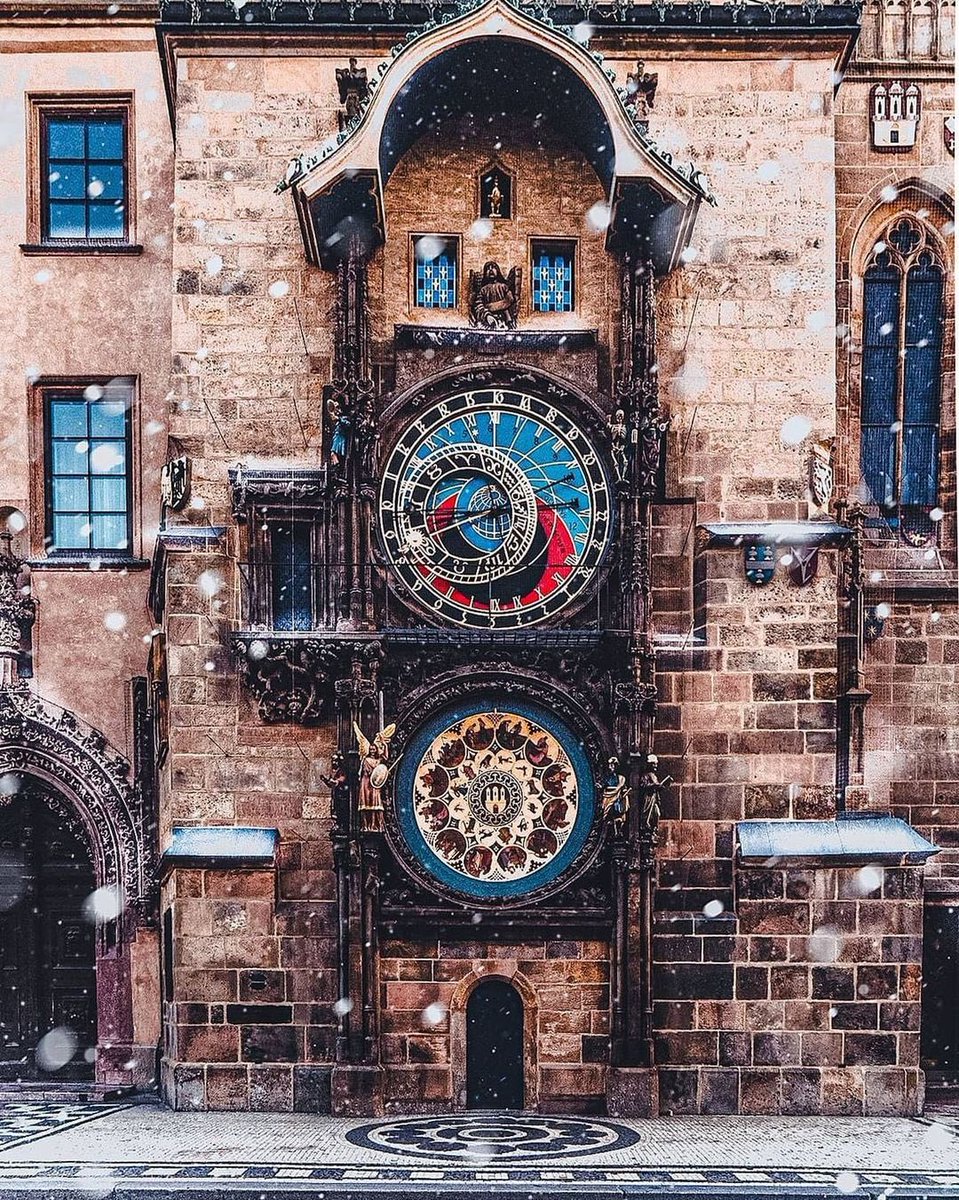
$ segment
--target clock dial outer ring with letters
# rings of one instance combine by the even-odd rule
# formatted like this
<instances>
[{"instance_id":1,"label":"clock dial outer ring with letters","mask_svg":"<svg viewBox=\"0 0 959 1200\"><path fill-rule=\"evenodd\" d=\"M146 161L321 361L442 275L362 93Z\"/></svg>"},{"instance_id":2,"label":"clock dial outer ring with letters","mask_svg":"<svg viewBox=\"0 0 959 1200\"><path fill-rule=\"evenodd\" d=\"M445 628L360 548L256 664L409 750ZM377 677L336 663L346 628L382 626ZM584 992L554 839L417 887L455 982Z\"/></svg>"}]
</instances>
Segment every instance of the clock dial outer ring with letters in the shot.
<instances>
[{"instance_id":1,"label":"clock dial outer ring with letters","mask_svg":"<svg viewBox=\"0 0 959 1200\"><path fill-rule=\"evenodd\" d=\"M421 727L405 748L398 768L395 793L397 823L404 842L420 868L448 890L479 900L496 901L529 896L555 882L573 866L587 843L595 816L595 785L585 749L563 720L540 706L511 698L499 703L486 694L442 710Z\"/></svg>"},{"instance_id":2,"label":"clock dial outer ring with letters","mask_svg":"<svg viewBox=\"0 0 959 1200\"><path fill-rule=\"evenodd\" d=\"M378 508L381 543L393 571L413 600L436 620L472 628L516 629L548 620L575 601L594 580L611 538L613 515L612 492L599 455L583 430L553 403L510 387L464 390L434 403L404 430L384 464Z\"/></svg>"}]
</instances>

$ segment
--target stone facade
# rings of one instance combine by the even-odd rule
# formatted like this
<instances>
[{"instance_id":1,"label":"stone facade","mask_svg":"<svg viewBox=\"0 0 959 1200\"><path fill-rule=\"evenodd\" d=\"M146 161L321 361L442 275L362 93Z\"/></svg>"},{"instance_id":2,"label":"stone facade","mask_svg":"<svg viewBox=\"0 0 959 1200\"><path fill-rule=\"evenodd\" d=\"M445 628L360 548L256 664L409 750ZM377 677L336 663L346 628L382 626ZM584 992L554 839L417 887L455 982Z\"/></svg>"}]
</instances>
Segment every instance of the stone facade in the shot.
<instances>
[{"instance_id":1,"label":"stone facade","mask_svg":"<svg viewBox=\"0 0 959 1200\"><path fill-rule=\"evenodd\" d=\"M248 5L249 28L208 23L205 4L125 10L102 37L95 24L31 23L28 7L0 19L20 71L7 99L48 91L135 91L139 257L10 256L2 391L14 416L0 446L1 503L25 513L36 618L33 683L16 684L77 712L133 761L138 727L127 683L146 677L155 747L137 784L146 836L163 855L141 918L123 930L134 1069L100 1047L97 1078L109 1082L148 1075L147 1050L157 1041L166 1103L182 1109L447 1112L470 1104L469 1034L481 981L501 980L521 999L524 1104L541 1112L913 1114L922 1108L923 909L959 894L959 614L957 614L953 310L946 299L937 531L926 550L874 531L859 464L863 270L876 240L898 212L924 223L937 246L951 240L950 160L941 122L951 103L951 6L936 4L936 38L899 29L884 2L867 10L798 8L739 26L719 5L692 17L637 5L637 24L597 20L587 44L509 3L462 7L448 22L412 28L397 5L395 36L385 38L322 4L314 28L297 31L292 0L276 21ZM565 402L594 434L610 476L615 442L605 430L619 404L667 425L661 484L617 491L621 528L586 604L549 627L554 641L481 639L471 648L423 633L423 618L390 586L381 544L369 533L383 458L427 397L463 376L478 388L502 371ZM622 828L598 816L581 865L555 891L506 905L426 885L395 820L398 764L424 716L464 700L473 685L501 700L550 698L587 747L598 792L610 754L624 765L633 805ZM43 481L30 480L28 447L44 446L27 386L48 377L137 376L136 560L117 571L43 561ZM291 633L262 617L271 595L270 531L277 522L310 524L315 548L347 544L370 572L369 596ZM822 853L743 859L740 823L895 814L941 849L929 859ZM490 260L523 270L515 339L468 334L468 275ZM915 149L878 152L869 145L872 84L902 74L923 89L919 139ZM571 313L531 311L531 238L575 240L576 303ZM356 212L321 226L382 119L379 167L370 167L375 216L364 255L335 263ZM413 304L413 237L459 238L459 299L453 310ZM357 817L361 767L351 724L397 723L384 820ZM493 160L513 174L515 218L478 224L478 178ZM372 87L356 125L344 124L336 74L354 57ZM189 502L161 515L157 474L178 455L190 460ZM315 559L312 590L368 578L333 553ZM236 834L202 855L177 850L182 829L224 827ZM20 195L30 148L16 139L0 160L9 195ZM653 105L636 134L630 78L658 76ZM330 395L357 406L347 451L336 450ZM745 547L774 538L764 587L748 580ZM814 443L831 453L830 497L810 490ZM561 45L572 90L560 99L541 64ZM245 858L244 831L275 829L275 854ZM465 62L487 77L459 112L455 81ZM59 32L77 33L83 65L67 69ZM814 550L815 563L799 578L807 538L839 529ZM166 660L147 669L144 642L161 633ZM10 246L22 242L25 213L2 218ZM502 60L484 14L510 25ZM691 158L708 179L716 204L681 164ZM876 612L888 612L874 641L861 630ZM622 159L607 165L605 139L617 137ZM362 430L368 395L379 441Z\"/></svg>"}]
</instances>

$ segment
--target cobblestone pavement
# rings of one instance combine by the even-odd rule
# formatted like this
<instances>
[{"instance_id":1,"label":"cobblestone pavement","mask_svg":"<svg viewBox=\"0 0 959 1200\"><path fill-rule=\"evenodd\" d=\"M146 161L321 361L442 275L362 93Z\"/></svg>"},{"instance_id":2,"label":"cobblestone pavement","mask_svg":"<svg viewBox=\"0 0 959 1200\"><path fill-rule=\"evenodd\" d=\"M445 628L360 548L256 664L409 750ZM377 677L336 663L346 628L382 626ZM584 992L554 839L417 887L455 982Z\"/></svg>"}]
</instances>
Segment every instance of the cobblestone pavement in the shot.
<instances>
[{"instance_id":1,"label":"cobblestone pavement","mask_svg":"<svg viewBox=\"0 0 959 1200\"><path fill-rule=\"evenodd\" d=\"M273 1196L290 1193L321 1195L543 1195L594 1196L661 1195L767 1197L788 1195L902 1197L959 1196L959 1139L952 1121L832 1118L700 1117L641 1121L482 1113L378 1120L340 1120L308 1114L175 1113L154 1104L92 1105L16 1102L0 1107L0 1196L242 1195Z\"/></svg>"}]
</instances>

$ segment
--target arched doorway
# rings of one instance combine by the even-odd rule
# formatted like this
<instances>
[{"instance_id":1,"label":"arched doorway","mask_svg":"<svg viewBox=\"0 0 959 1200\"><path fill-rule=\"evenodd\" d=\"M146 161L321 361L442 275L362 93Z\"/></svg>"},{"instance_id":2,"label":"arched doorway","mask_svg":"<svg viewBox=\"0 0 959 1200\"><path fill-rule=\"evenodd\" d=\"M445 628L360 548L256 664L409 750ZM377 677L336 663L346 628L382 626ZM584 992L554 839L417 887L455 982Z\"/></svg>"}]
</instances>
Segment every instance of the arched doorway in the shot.
<instances>
[{"instance_id":1,"label":"arched doorway","mask_svg":"<svg viewBox=\"0 0 959 1200\"><path fill-rule=\"evenodd\" d=\"M466 1077L467 1107L473 1109L522 1109L524 1105L524 1015L522 999L514 986L505 979L489 978L481 981L470 994L466 1012L466 1047L467 1068Z\"/></svg>"},{"instance_id":2,"label":"arched doorway","mask_svg":"<svg viewBox=\"0 0 959 1200\"><path fill-rule=\"evenodd\" d=\"M84 902L96 886L87 837L79 820L54 790L32 777L7 774L13 794L0 795L0 1080L48 1077L54 1070L59 1080L93 1077L93 1054L86 1054L97 1043L97 1021L94 925L84 917ZM45 1043L49 1053L36 1055L37 1044L53 1028L70 1032Z\"/></svg>"}]
</instances>

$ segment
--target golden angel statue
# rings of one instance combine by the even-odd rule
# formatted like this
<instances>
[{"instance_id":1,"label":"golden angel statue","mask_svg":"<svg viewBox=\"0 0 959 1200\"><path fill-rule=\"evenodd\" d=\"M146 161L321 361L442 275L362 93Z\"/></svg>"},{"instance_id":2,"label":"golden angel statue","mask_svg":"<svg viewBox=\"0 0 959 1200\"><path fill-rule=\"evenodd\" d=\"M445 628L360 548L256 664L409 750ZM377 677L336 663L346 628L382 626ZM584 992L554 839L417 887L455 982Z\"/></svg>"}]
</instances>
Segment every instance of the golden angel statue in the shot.
<instances>
[{"instance_id":1,"label":"golden angel statue","mask_svg":"<svg viewBox=\"0 0 959 1200\"><path fill-rule=\"evenodd\" d=\"M360 754L360 779L358 797L358 809L362 829L366 831L378 831L382 829L382 819L383 807L381 793L390 773L389 759L389 743L395 733L396 727L395 723L388 724L376 734L371 743L354 720L353 726Z\"/></svg>"}]
</instances>

